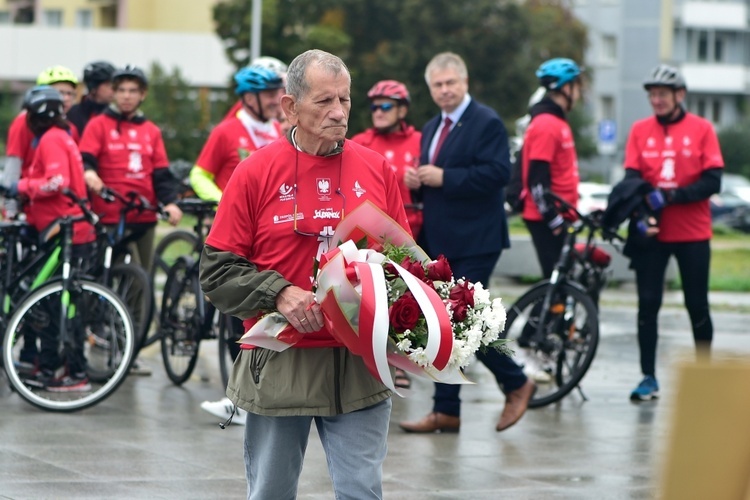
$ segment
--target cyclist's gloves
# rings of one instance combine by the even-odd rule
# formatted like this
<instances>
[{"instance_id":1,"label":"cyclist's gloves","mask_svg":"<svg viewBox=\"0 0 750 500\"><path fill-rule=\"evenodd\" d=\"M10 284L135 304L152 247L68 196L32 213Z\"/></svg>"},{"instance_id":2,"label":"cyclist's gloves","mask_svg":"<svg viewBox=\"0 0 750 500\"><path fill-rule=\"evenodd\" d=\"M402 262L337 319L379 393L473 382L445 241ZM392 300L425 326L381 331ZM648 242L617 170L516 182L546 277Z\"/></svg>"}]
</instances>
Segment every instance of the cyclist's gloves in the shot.
<instances>
[{"instance_id":1,"label":"cyclist's gloves","mask_svg":"<svg viewBox=\"0 0 750 500\"><path fill-rule=\"evenodd\" d=\"M644 196L645 201L649 208L654 212L658 212L668 204L669 198L668 193L660 189L655 189Z\"/></svg>"}]
</instances>

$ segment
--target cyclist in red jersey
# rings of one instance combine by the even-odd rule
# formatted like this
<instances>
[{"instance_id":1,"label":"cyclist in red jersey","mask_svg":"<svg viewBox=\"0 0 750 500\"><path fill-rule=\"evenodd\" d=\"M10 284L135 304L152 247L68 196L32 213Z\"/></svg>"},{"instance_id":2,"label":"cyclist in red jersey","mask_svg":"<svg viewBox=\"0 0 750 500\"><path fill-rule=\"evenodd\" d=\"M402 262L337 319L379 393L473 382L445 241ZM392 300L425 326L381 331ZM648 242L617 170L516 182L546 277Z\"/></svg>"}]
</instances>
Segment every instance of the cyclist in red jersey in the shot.
<instances>
[{"instance_id":1,"label":"cyclist in red jersey","mask_svg":"<svg viewBox=\"0 0 750 500\"><path fill-rule=\"evenodd\" d=\"M410 106L410 96L407 88L403 83L393 80L383 80L375 84L368 92L373 126L365 131L352 137L352 141L363 145L383 155L390 163L399 181L401 195L406 205L406 211L412 232L416 238L421 228L422 220L422 212L417 208L411 189L417 190L420 186L417 178L411 186L405 184L405 171L416 170L415 164L419 161L421 133L404 121Z\"/></svg>"},{"instance_id":2,"label":"cyclist in red jersey","mask_svg":"<svg viewBox=\"0 0 750 500\"><path fill-rule=\"evenodd\" d=\"M287 69L287 65L278 59L270 56L260 56L260 57L253 59L248 66L259 66L264 67L276 73L282 80L285 84ZM225 119L234 118L243 106L242 100L238 99L232 106L223 118ZM286 121L286 117L283 112L280 111L277 118L282 124ZM283 130L284 134L287 130Z\"/></svg>"},{"instance_id":3,"label":"cyclist in red jersey","mask_svg":"<svg viewBox=\"0 0 750 500\"><path fill-rule=\"evenodd\" d=\"M565 117L580 98L581 88L580 80L581 70L573 60L562 58L555 58L542 63L536 73L540 85L546 89L545 96L530 108L531 121L525 132L521 154L523 191L521 196L523 205L522 217L531 235L544 278L549 278L561 251L564 240L564 219L544 200L543 193L549 190L560 196L573 206L577 206L579 175L573 134Z\"/></svg>"},{"instance_id":4,"label":"cyclist in red jersey","mask_svg":"<svg viewBox=\"0 0 750 500\"><path fill-rule=\"evenodd\" d=\"M78 104L73 105L67 113L68 120L75 125L81 134L92 117L101 114L111 102L114 97L111 80L116 68L107 61L96 61L90 63L85 66L83 74L83 79L87 89L87 93Z\"/></svg>"},{"instance_id":5,"label":"cyclist in red jersey","mask_svg":"<svg viewBox=\"0 0 750 500\"><path fill-rule=\"evenodd\" d=\"M383 155L389 162L398 180L401 196L404 201L407 215L412 233L416 239L422 226L422 212L417 206L414 191L419 190L420 184L416 175L416 165L419 159L420 151L421 133L405 121L410 105L410 95L407 88L403 83L393 80L378 81L367 93L370 104L373 126L365 131L352 137L352 141L365 146ZM410 388L410 378L405 371L397 369L394 380L397 387ZM411 185L407 187L405 173L410 170L414 171Z\"/></svg>"},{"instance_id":6,"label":"cyclist in red jersey","mask_svg":"<svg viewBox=\"0 0 750 500\"><path fill-rule=\"evenodd\" d=\"M658 313L662 303L665 273L669 258L674 255L679 267L686 308L690 317L696 349L709 351L713 336L713 329L708 299L710 256L710 241L712 234L709 197L719 191L724 163L715 131L710 122L685 110L683 105L687 90L684 78L676 68L661 64L649 74L644 83L654 115L633 124L626 144L625 159L626 179L640 178L656 188L646 196L646 203L655 214L655 225L644 230L656 241L630 262L636 273L639 306L638 317L638 338L643 379L630 396L633 401L652 400L660 395L655 371Z\"/></svg>"},{"instance_id":7,"label":"cyclist in red jersey","mask_svg":"<svg viewBox=\"0 0 750 500\"><path fill-rule=\"evenodd\" d=\"M249 66L238 71L234 77L236 85L235 92L241 98L242 108L235 116L225 119L213 129L196 162L190 173L190 180L192 188L199 197L206 200L220 201L224 188L238 163L260 148L265 146L282 136L281 128L276 118L280 112L280 98L283 92L284 85L280 76L270 69L260 66Z\"/></svg>"},{"instance_id":8,"label":"cyclist in red jersey","mask_svg":"<svg viewBox=\"0 0 750 500\"><path fill-rule=\"evenodd\" d=\"M61 192L68 188L80 198L87 197L80 154L69 132L69 125L64 117L64 97L55 89L49 86L36 86L28 93L25 100L27 125L38 142L26 175L12 185L11 191L28 199L26 208L35 229L41 231L49 226L58 218L67 215L82 216L82 209ZM51 310L47 327L31 326L33 330L24 334L39 336L41 349L35 362L33 352L22 353L21 361L28 360L33 368L38 363L38 370L32 369L28 375L36 385L41 384L48 390L54 392L90 391L86 370L86 362L83 353L84 342L82 338L76 343L77 349L64 361L59 357L56 334L57 326L54 318L60 317ZM95 232L93 226L83 221L74 225L73 238L73 257L86 263L94 253ZM62 375L54 373L64 364L65 369Z\"/></svg>"},{"instance_id":9,"label":"cyclist in red jersey","mask_svg":"<svg viewBox=\"0 0 750 500\"><path fill-rule=\"evenodd\" d=\"M6 147L6 162L4 174L4 183L8 185L17 180L24 177L27 172L33 157L33 144L34 136L28 126L26 116L26 109L14 118L9 129ZM55 66L43 70L37 77L36 85L47 85L57 89L63 98L63 118L71 107L75 98L78 79L72 71L62 66ZM5 205L6 216L13 217L19 209L13 201ZM68 125L68 131L77 143L79 140L79 133L75 126Z\"/></svg>"}]
</instances>

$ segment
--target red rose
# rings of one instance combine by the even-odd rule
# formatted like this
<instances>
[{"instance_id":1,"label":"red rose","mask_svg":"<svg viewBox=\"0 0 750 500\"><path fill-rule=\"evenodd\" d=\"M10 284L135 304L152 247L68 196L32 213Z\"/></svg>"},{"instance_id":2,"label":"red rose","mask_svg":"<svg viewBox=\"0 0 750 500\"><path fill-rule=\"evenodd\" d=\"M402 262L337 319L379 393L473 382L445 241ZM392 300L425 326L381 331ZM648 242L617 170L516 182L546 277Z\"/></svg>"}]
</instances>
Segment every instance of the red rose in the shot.
<instances>
[{"instance_id":1,"label":"red rose","mask_svg":"<svg viewBox=\"0 0 750 500\"><path fill-rule=\"evenodd\" d=\"M455 301L450 301L452 308L451 307L452 315L452 319L457 322L461 322L465 320L467 316L468 312L468 308L466 304Z\"/></svg>"},{"instance_id":2,"label":"red rose","mask_svg":"<svg viewBox=\"0 0 750 500\"><path fill-rule=\"evenodd\" d=\"M410 292L406 292L390 307L389 314L390 322L394 330L399 333L415 328L421 315L421 311L416 300Z\"/></svg>"},{"instance_id":3,"label":"red rose","mask_svg":"<svg viewBox=\"0 0 750 500\"><path fill-rule=\"evenodd\" d=\"M423 265L420 262L412 260L411 258L407 256L402 261L400 264L403 268L415 277L420 280L424 281L426 277Z\"/></svg>"},{"instance_id":4,"label":"red rose","mask_svg":"<svg viewBox=\"0 0 750 500\"><path fill-rule=\"evenodd\" d=\"M451 290L448 298L452 301L462 305L466 305L473 308L474 306L474 290L469 288L467 282L462 283L457 283Z\"/></svg>"},{"instance_id":5,"label":"red rose","mask_svg":"<svg viewBox=\"0 0 750 500\"><path fill-rule=\"evenodd\" d=\"M437 281L442 281L446 282L451 280L453 275L447 259L441 253L436 260L427 264L427 275L429 279Z\"/></svg>"},{"instance_id":6,"label":"red rose","mask_svg":"<svg viewBox=\"0 0 750 500\"><path fill-rule=\"evenodd\" d=\"M394 277L398 276L398 273L394 265L389 262L383 266L384 270L385 273L387 277Z\"/></svg>"}]
</instances>

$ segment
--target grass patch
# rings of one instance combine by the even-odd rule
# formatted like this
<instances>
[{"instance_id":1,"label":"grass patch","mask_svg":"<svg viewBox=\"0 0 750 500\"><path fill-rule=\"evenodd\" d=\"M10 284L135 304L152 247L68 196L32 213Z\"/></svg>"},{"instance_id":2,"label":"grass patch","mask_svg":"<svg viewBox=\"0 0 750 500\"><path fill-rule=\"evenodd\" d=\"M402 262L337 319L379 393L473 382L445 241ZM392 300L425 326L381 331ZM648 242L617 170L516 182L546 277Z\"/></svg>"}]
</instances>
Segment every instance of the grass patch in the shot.
<instances>
[{"instance_id":1,"label":"grass patch","mask_svg":"<svg viewBox=\"0 0 750 500\"><path fill-rule=\"evenodd\" d=\"M716 290L744 292L750 291L750 267L747 262L750 262L750 244L744 248L714 248L712 252L710 276L710 281L709 286L711 290Z\"/></svg>"}]
</instances>

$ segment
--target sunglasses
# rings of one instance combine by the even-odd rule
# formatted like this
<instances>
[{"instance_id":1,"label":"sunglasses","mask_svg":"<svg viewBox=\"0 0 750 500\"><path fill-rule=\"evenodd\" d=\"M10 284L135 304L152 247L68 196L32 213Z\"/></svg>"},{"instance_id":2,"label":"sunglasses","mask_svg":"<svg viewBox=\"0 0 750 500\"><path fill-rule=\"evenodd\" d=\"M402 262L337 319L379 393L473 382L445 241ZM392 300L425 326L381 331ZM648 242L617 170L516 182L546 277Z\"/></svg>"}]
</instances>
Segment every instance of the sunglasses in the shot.
<instances>
[{"instance_id":1,"label":"sunglasses","mask_svg":"<svg viewBox=\"0 0 750 500\"><path fill-rule=\"evenodd\" d=\"M396 104L390 103L383 103L381 104L372 104L371 103L370 108L373 113L379 109L383 111L383 112L387 112L394 108Z\"/></svg>"}]
</instances>

